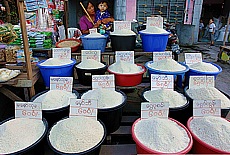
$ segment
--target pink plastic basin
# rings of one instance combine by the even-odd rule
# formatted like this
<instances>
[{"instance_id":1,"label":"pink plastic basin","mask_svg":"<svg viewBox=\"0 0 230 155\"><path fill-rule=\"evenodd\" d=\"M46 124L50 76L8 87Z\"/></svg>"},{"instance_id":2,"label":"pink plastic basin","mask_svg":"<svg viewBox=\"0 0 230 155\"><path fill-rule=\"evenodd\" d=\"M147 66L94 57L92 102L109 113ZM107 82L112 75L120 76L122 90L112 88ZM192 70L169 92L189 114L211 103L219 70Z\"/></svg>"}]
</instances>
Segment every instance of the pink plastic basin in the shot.
<instances>
[{"instance_id":1,"label":"pink plastic basin","mask_svg":"<svg viewBox=\"0 0 230 155\"><path fill-rule=\"evenodd\" d=\"M137 155L138 154L168 154L170 153L159 152L155 150L153 150L147 147L138 140L135 134L134 129L134 128L138 121L142 120L140 118L138 119L133 123L132 128L132 137L136 144ZM192 136L187 128L182 124L176 120L175 120L171 118L167 118L175 122L180 126L185 129L187 133L190 140L190 141L187 147L183 150L179 152L175 153L172 154L185 154L189 152L192 148L193 142Z\"/></svg>"}]
</instances>

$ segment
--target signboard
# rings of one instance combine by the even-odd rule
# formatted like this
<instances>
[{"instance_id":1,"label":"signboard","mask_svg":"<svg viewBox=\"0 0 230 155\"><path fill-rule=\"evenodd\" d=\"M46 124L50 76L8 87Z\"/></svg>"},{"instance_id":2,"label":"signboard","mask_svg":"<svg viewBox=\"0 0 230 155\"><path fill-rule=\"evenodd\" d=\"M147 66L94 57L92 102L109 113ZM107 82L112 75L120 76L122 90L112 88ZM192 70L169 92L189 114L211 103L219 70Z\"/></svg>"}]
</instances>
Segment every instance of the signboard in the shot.
<instances>
[{"instance_id":1,"label":"signboard","mask_svg":"<svg viewBox=\"0 0 230 155\"><path fill-rule=\"evenodd\" d=\"M159 16L155 17L147 17L147 22L146 29L147 29L154 26L158 27L162 29L163 29L163 17Z\"/></svg>"},{"instance_id":2,"label":"signboard","mask_svg":"<svg viewBox=\"0 0 230 155\"><path fill-rule=\"evenodd\" d=\"M207 116L216 116L220 117L221 115L221 100L193 100L193 115L194 117Z\"/></svg>"},{"instance_id":3,"label":"signboard","mask_svg":"<svg viewBox=\"0 0 230 155\"><path fill-rule=\"evenodd\" d=\"M116 51L116 53L115 58L116 62L123 61L134 64L134 51Z\"/></svg>"},{"instance_id":4,"label":"signboard","mask_svg":"<svg viewBox=\"0 0 230 155\"><path fill-rule=\"evenodd\" d=\"M73 77L50 77L50 90L64 90L68 92L72 92L73 82Z\"/></svg>"},{"instance_id":5,"label":"signboard","mask_svg":"<svg viewBox=\"0 0 230 155\"><path fill-rule=\"evenodd\" d=\"M200 53L185 53L185 60L186 64L190 65L191 64L202 62L202 54Z\"/></svg>"},{"instance_id":6,"label":"signboard","mask_svg":"<svg viewBox=\"0 0 230 155\"><path fill-rule=\"evenodd\" d=\"M164 52L153 52L153 62L155 62L165 59L172 59L172 52L171 51L168 51Z\"/></svg>"},{"instance_id":7,"label":"signboard","mask_svg":"<svg viewBox=\"0 0 230 155\"><path fill-rule=\"evenodd\" d=\"M41 121L42 117L42 108L41 103L27 102L20 102L16 101L15 104L15 118L25 118L36 119L40 119Z\"/></svg>"},{"instance_id":8,"label":"signboard","mask_svg":"<svg viewBox=\"0 0 230 155\"><path fill-rule=\"evenodd\" d=\"M120 31L123 30L131 30L131 21L114 21L114 32Z\"/></svg>"},{"instance_id":9,"label":"signboard","mask_svg":"<svg viewBox=\"0 0 230 155\"><path fill-rule=\"evenodd\" d=\"M142 102L141 105L141 119L147 119L153 117L158 118L156 117L164 118L168 118L169 108L169 103L167 102L156 103L146 102Z\"/></svg>"},{"instance_id":10,"label":"signboard","mask_svg":"<svg viewBox=\"0 0 230 155\"><path fill-rule=\"evenodd\" d=\"M99 50L81 50L81 59L82 63L84 60L93 59L99 62L101 62L101 51Z\"/></svg>"},{"instance_id":11,"label":"signboard","mask_svg":"<svg viewBox=\"0 0 230 155\"><path fill-rule=\"evenodd\" d=\"M97 120L97 100L87 99L80 99L70 98L70 112L69 116L72 117L80 116L89 117L94 119Z\"/></svg>"},{"instance_id":12,"label":"signboard","mask_svg":"<svg viewBox=\"0 0 230 155\"><path fill-rule=\"evenodd\" d=\"M196 89L201 88L205 88L214 87L215 85L215 77L213 76L190 76L189 79L189 88L193 88Z\"/></svg>"},{"instance_id":13,"label":"signboard","mask_svg":"<svg viewBox=\"0 0 230 155\"><path fill-rule=\"evenodd\" d=\"M151 90L162 89L166 89L173 90L174 88L174 79L173 75L169 75L155 74L151 74Z\"/></svg>"},{"instance_id":14,"label":"signboard","mask_svg":"<svg viewBox=\"0 0 230 155\"><path fill-rule=\"evenodd\" d=\"M52 51L52 56L53 58L66 59L71 59L71 48L53 48Z\"/></svg>"},{"instance_id":15,"label":"signboard","mask_svg":"<svg viewBox=\"0 0 230 155\"><path fill-rule=\"evenodd\" d=\"M115 90L115 81L114 74L109 74L111 75L92 75L92 87L93 91L95 89L103 88L104 89L108 89Z\"/></svg>"}]
</instances>

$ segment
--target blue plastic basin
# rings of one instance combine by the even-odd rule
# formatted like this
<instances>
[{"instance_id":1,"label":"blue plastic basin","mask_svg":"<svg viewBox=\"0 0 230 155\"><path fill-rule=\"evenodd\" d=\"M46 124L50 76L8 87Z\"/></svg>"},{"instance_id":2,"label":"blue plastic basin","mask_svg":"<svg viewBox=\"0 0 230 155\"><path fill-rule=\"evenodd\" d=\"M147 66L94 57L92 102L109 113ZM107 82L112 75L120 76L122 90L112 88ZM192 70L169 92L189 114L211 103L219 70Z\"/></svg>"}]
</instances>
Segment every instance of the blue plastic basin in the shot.
<instances>
[{"instance_id":1,"label":"blue plastic basin","mask_svg":"<svg viewBox=\"0 0 230 155\"><path fill-rule=\"evenodd\" d=\"M73 75L73 70L75 63L76 65L76 61L75 59L71 59L73 62L69 64L60 66L43 66L40 64L47 60L38 61L37 65L39 68L43 79L46 87L50 87L50 77L72 77Z\"/></svg>"},{"instance_id":2,"label":"blue plastic basin","mask_svg":"<svg viewBox=\"0 0 230 155\"><path fill-rule=\"evenodd\" d=\"M107 37L109 36L105 35L99 38L96 38L86 37L86 35L82 35L81 37L84 50L101 50L101 52L104 52L105 50L107 39Z\"/></svg>"},{"instance_id":3,"label":"blue plastic basin","mask_svg":"<svg viewBox=\"0 0 230 155\"><path fill-rule=\"evenodd\" d=\"M144 33L140 31L139 33L141 37L142 41L142 47L144 52L161 52L165 51L167 44L169 34L165 33L167 34L158 34Z\"/></svg>"}]
</instances>

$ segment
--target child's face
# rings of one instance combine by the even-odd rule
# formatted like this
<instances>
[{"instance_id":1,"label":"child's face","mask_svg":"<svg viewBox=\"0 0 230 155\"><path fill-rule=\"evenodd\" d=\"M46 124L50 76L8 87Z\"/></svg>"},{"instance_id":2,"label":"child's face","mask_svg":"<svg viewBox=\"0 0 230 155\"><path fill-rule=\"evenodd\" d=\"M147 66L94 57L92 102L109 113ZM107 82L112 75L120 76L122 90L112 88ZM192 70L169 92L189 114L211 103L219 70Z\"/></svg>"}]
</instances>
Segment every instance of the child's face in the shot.
<instances>
[{"instance_id":1,"label":"child's face","mask_svg":"<svg viewBox=\"0 0 230 155\"><path fill-rule=\"evenodd\" d=\"M103 2L105 3L100 3L98 6L99 10L102 12L106 10L107 10L108 6L107 3Z\"/></svg>"}]
</instances>

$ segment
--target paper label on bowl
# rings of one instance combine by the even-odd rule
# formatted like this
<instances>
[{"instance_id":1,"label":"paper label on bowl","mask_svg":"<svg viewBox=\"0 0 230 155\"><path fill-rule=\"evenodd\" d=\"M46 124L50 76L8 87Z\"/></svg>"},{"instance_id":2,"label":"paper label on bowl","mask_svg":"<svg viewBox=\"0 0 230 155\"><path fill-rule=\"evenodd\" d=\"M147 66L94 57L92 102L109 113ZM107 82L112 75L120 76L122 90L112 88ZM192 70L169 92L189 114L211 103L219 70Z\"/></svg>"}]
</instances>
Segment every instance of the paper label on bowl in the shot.
<instances>
[{"instance_id":1,"label":"paper label on bowl","mask_svg":"<svg viewBox=\"0 0 230 155\"><path fill-rule=\"evenodd\" d=\"M209 116L216 116L220 117L221 115L221 100L193 100L193 115L194 117Z\"/></svg>"},{"instance_id":2,"label":"paper label on bowl","mask_svg":"<svg viewBox=\"0 0 230 155\"><path fill-rule=\"evenodd\" d=\"M116 62L123 61L133 64L134 64L134 51L116 51L115 58Z\"/></svg>"},{"instance_id":3,"label":"paper label on bowl","mask_svg":"<svg viewBox=\"0 0 230 155\"><path fill-rule=\"evenodd\" d=\"M141 105L141 119L155 118L153 117L157 118L159 117L162 118L168 118L169 108L169 103L167 102L151 103L153 102L142 102Z\"/></svg>"},{"instance_id":4,"label":"paper label on bowl","mask_svg":"<svg viewBox=\"0 0 230 155\"><path fill-rule=\"evenodd\" d=\"M50 77L50 90L63 90L68 92L72 92L73 82L73 77Z\"/></svg>"},{"instance_id":5,"label":"paper label on bowl","mask_svg":"<svg viewBox=\"0 0 230 155\"><path fill-rule=\"evenodd\" d=\"M153 62L155 62L165 59L172 59L172 52L170 51L167 51L163 52L153 52Z\"/></svg>"},{"instance_id":6,"label":"paper label on bowl","mask_svg":"<svg viewBox=\"0 0 230 155\"><path fill-rule=\"evenodd\" d=\"M155 17L147 17L147 22L146 29L147 29L154 26L158 27L162 29L163 29L163 17L159 16Z\"/></svg>"},{"instance_id":7,"label":"paper label on bowl","mask_svg":"<svg viewBox=\"0 0 230 155\"><path fill-rule=\"evenodd\" d=\"M131 30L131 21L114 21L114 32L118 32L124 30Z\"/></svg>"},{"instance_id":8,"label":"paper label on bowl","mask_svg":"<svg viewBox=\"0 0 230 155\"><path fill-rule=\"evenodd\" d=\"M190 65L191 64L202 62L202 54L200 53L185 53L185 60L186 64Z\"/></svg>"},{"instance_id":9,"label":"paper label on bowl","mask_svg":"<svg viewBox=\"0 0 230 155\"><path fill-rule=\"evenodd\" d=\"M174 79L173 75L169 75L157 74L151 74L151 90L163 89L167 89L172 90L174 89Z\"/></svg>"},{"instance_id":10,"label":"paper label on bowl","mask_svg":"<svg viewBox=\"0 0 230 155\"><path fill-rule=\"evenodd\" d=\"M93 91L95 89L108 89L115 90L115 81L114 74L109 74L111 75L92 75L92 87Z\"/></svg>"},{"instance_id":11,"label":"paper label on bowl","mask_svg":"<svg viewBox=\"0 0 230 155\"><path fill-rule=\"evenodd\" d=\"M42 106L40 101L40 103L32 102L20 102L16 101L15 104L15 118L25 118L36 119L40 119L41 121L42 117Z\"/></svg>"},{"instance_id":12,"label":"paper label on bowl","mask_svg":"<svg viewBox=\"0 0 230 155\"><path fill-rule=\"evenodd\" d=\"M70 110L69 117L75 117L80 116L89 117L94 119L97 120L97 112L98 104L97 100L91 99L82 99L70 98Z\"/></svg>"},{"instance_id":13,"label":"paper label on bowl","mask_svg":"<svg viewBox=\"0 0 230 155\"><path fill-rule=\"evenodd\" d=\"M54 58L65 59L69 59L67 60L71 59L71 48L53 48L52 51L52 57Z\"/></svg>"},{"instance_id":14,"label":"paper label on bowl","mask_svg":"<svg viewBox=\"0 0 230 155\"><path fill-rule=\"evenodd\" d=\"M97 28L91 28L93 29L89 29L90 34L97 33Z\"/></svg>"},{"instance_id":15,"label":"paper label on bowl","mask_svg":"<svg viewBox=\"0 0 230 155\"><path fill-rule=\"evenodd\" d=\"M204 88L215 87L215 77L213 76L190 76L189 79L189 88L195 88L193 89Z\"/></svg>"},{"instance_id":16,"label":"paper label on bowl","mask_svg":"<svg viewBox=\"0 0 230 155\"><path fill-rule=\"evenodd\" d=\"M101 62L101 51L99 50L81 50L81 60L82 62L86 60L92 59L97 61L100 62Z\"/></svg>"}]
</instances>

